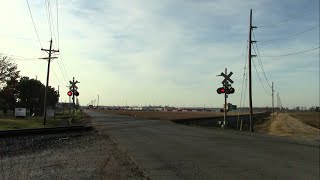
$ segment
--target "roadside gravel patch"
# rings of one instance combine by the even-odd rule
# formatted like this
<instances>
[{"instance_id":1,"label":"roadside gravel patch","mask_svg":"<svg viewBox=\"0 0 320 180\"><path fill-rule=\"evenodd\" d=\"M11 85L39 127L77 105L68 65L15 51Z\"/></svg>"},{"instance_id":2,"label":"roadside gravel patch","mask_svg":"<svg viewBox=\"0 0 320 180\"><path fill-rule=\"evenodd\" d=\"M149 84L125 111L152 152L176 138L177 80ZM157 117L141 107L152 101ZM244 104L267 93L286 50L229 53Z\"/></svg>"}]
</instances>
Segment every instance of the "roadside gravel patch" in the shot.
<instances>
[{"instance_id":1,"label":"roadside gravel patch","mask_svg":"<svg viewBox=\"0 0 320 180\"><path fill-rule=\"evenodd\" d=\"M101 135L94 131L82 133L68 133L44 135L13 137L0 138L0 180L13 179L146 179L141 171L131 160L126 153L119 151L116 144L106 135Z\"/></svg>"}]
</instances>

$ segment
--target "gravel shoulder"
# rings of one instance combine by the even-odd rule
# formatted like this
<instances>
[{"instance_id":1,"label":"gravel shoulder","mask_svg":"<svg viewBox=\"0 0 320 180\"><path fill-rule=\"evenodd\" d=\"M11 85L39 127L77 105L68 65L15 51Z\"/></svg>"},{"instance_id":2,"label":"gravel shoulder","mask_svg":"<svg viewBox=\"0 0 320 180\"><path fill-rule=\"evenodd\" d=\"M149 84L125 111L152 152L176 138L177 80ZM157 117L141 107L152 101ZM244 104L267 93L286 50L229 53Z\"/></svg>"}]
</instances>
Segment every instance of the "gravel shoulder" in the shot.
<instances>
[{"instance_id":1,"label":"gravel shoulder","mask_svg":"<svg viewBox=\"0 0 320 180\"><path fill-rule=\"evenodd\" d=\"M133 162L126 153L119 150L116 143L110 139L108 135L100 133L96 131L81 133L68 133L49 135L26 136L20 137L12 137L0 138L0 179L6 180L7 179L146 179L143 173Z\"/></svg>"},{"instance_id":2,"label":"gravel shoulder","mask_svg":"<svg viewBox=\"0 0 320 180\"><path fill-rule=\"evenodd\" d=\"M265 123L258 125L257 129L260 132L278 136L283 136L287 137L300 138L308 140L320 140L320 130L307 124L302 122L301 120L291 116L289 114L285 113L276 114L274 119L270 118Z\"/></svg>"}]
</instances>

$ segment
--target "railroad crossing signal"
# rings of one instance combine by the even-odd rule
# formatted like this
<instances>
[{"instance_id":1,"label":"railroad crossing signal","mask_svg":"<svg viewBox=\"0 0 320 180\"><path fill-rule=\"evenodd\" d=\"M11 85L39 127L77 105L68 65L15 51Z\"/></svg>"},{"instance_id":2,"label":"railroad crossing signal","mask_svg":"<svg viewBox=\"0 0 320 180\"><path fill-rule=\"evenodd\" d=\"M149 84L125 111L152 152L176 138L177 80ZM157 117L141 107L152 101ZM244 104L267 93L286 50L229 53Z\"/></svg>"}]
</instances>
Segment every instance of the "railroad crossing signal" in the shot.
<instances>
[{"instance_id":1,"label":"railroad crossing signal","mask_svg":"<svg viewBox=\"0 0 320 180\"><path fill-rule=\"evenodd\" d=\"M68 96L72 96L73 92L72 94L72 91L68 91L67 94Z\"/></svg>"},{"instance_id":2,"label":"railroad crossing signal","mask_svg":"<svg viewBox=\"0 0 320 180\"><path fill-rule=\"evenodd\" d=\"M68 96L73 96L71 95L79 96L78 87L77 88L76 84L81 82L77 81L76 81L72 80L74 81L69 81L70 85L69 87L70 91L68 92Z\"/></svg>"},{"instance_id":3,"label":"railroad crossing signal","mask_svg":"<svg viewBox=\"0 0 320 180\"><path fill-rule=\"evenodd\" d=\"M217 76L223 76L224 77L224 81L223 79L222 84L225 84L229 81L232 85L233 81L230 77L232 76L233 72L231 72L227 75L222 72L220 75Z\"/></svg>"},{"instance_id":4,"label":"railroad crossing signal","mask_svg":"<svg viewBox=\"0 0 320 180\"><path fill-rule=\"evenodd\" d=\"M70 90L73 89L77 90L79 88L75 85L78 83L81 83L77 81L73 82L74 81L69 81L70 85Z\"/></svg>"},{"instance_id":5,"label":"railroad crossing signal","mask_svg":"<svg viewBox=\"0 0 320 180\"><path fill-rule=\"evenodd\" d=\"M219 75L216 76L223 76L224 78L222 82L223 86L223 87L218 88L217 91L218 94L223 94L223 93L228 94L232 94L236 91L235 90L232 86L231 88L231 83L232 85L233 81L230 77L232 76L233 72L230 72L228 75L227 72L223 73L223 72Z\"/></svg>"},{"instance_id":6,"label":"railroad crossing signal","mask_svg":"<svg viewBox=\"0 0 320 180\"><path fill-rule=\"evenodd\" d=\"M227 70L227 68L225 68L225 73L222 72L220 75L216 75L219 76L223 76L224 78L222 82L223 86L223 87L218 88L217 91L218 94L224 94L224 101L225 99L224 108L224 120L222 125L220 126L223 128L227 125L226 121L227 117L227 102L228 94L233 94L235 91L233 87L231 87L231 85L233 82L233 80L229 77L231 77L233 73L231 71L228 75Z\"/></svg>"},{"instance_id":7,"label":"railroad crossing signal","mask_svg":"<svg viewBox=\"0 0 320 180\"><path fill-rule=\"evenodd\" d=\"M225 88L223 87L221 87L217 89L217 93L220 94L225 93Z\"/></svg>"},{"instance_id":8,"label":"railroad crossing signal","mask_svg":"<svg viewBox=\"0 0 320 180\"><path fill-rule=\"evenodd\" d=\"M235 91L236 90L232 87L231 87L229 88L228 89L227 94L233 94Z\"/></svg>"},{"instance_id":9,"label":"railroad crossing signal","mask_svg":"<svg viewBox=\"0 0 320 180\"><path fill-rule=\"evenodd\" d=\"M79 96L79 92L77 91L75 91L74 94L75 96Z\"/></svg>"},{"instance_id":10,"label":"railroad crossing signal","mask_svg":"<svg viewBox=\"0 0 320 180\"><path fill-rule=\"evenodd\" d=\"M226 93L227 94L233 94L235 91L236 90L232 87L225 87L227 88L223 87L221 87L217 89L217 93L220 94Z\"/></svg>"}]
</instances>

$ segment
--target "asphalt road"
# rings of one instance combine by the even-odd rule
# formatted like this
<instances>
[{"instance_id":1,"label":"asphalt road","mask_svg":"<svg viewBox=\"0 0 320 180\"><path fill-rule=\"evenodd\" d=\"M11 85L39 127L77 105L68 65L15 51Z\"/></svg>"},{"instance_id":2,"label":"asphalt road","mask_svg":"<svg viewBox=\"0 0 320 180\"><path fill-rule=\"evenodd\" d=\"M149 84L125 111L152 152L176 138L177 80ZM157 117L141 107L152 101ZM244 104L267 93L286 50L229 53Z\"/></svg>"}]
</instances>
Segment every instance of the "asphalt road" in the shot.
<instances>
[{"instance_id":1,"label":"asphalt road","mask_svg":"<svg viewBox=\"0 0 320 180\"><path fill-rule=\"evenodd\" d=\"M215 130L176 124L168 121L160 120L147 120L131 117L112 115L87 110L86 113L93 117L93 121L100 131L109 135L118 145L121 150L127 151L132 158L140 167L146 171L146 175L153 179L259 179L319 179L319 142L313 141L309 141L295 140L267 135L245 133L230 131Z\"/></svg>"}]
</instances>

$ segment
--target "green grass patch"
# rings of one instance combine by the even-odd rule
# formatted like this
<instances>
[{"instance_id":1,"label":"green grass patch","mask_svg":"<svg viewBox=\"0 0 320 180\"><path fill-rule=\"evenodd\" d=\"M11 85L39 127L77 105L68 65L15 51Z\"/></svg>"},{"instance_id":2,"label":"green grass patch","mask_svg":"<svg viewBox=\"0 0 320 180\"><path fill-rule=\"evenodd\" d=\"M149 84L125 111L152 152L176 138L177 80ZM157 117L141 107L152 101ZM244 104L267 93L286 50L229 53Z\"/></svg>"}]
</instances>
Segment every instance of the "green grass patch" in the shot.
<instances>
[{"instance_id":1,"label":"green grass patch","mask_svg":"<svg viewBox=\"0 0 320 180\"><path fill-rule=\"evenodd\" d=\"M46 124L44 127L43 122L43 117L28 117L22 118L8 117L0 118L0 130L7 130L24 129L52 127L65 126L69 125L68 124L68 120L72 119L72 115L60 113L57 113L55 118L49 116L46 120ZM73 120L72 121L72 125L80 124L83 123L84 119L80 112L81 111L75 111L75 115Z\"/></svg>"}]
</instances>

